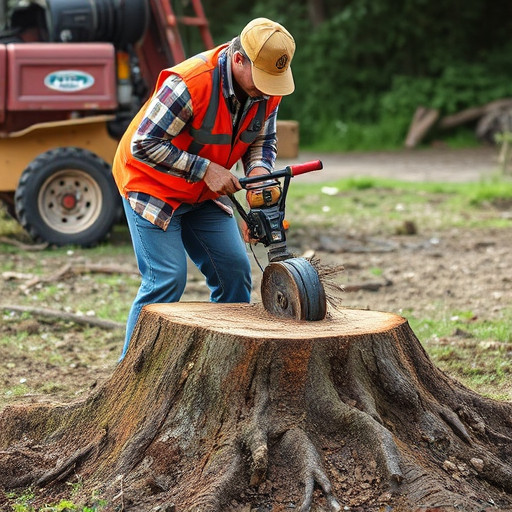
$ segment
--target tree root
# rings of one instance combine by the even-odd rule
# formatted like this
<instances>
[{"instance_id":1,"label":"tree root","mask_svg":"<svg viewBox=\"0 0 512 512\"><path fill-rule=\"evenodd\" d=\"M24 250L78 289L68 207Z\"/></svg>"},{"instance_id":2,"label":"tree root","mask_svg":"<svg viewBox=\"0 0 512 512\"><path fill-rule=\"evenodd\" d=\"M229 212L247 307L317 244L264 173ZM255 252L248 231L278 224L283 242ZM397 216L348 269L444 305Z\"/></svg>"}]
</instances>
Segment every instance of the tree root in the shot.
<instances>
[{"instance_id":1,"label":"tree root","mask_svg":"<svg viewBox=\"0 0 512 512\"><path fill-rule=\"evenodd\" d=\"M304 498L299 508L299 512L308 512L311 508L313 500L313 494L315 483L320 486L326 499L330 511L336 512L342 509L333 494L331 483L324 470L322 460L317 450L310 440L306 433L301 428L294 428L285 432L280 440L281 448L289 460L294 462L299 469L304 487Z\"/></svg>"},{"instance_id":2,"label":"tree root","mask_svg":"<svg viewBox=\"0 0 512 512\"><path fill-rule=\"evenodd\" d=\"M106 444L107 438L107 432L103 431L99 437L61 463L55 468L42 475L34 484L37 487L43 487L56 480L64 480L83 460L90 459L94 460L100 454L102 447Z\"/></svg>"},{"instance_id":3,"label":"tree root","mask_svg":"<svg viewBox=\"0 0 512 512\"><path fill-rule=\"evenodd\" d=\"M92 458L94 460L99 454L105 445L107 438L107 434L104 430L99 436L85 447L76 451L75 453L58 464L53 468L43 473L37 470L29 473L21 477L12 479L8 484L9 488L21 488L30 486L43 487L53 482L64 480L84 461ZM2 455L9 455L4 452ZM29 452L26 457L30 457Z\"/></svg>"},{"instance_id":4,"label":"tree root","mask_svg":"<svg viewBox=\"0 0 512 512\"><path fill-rule=\"evenodd\" d=\"M268 365L265 369L261 364L256 364L249 392L254 399L249 426L244 429L242 436L242 446L247 448L251 455L251 468L250 486L255 487L259 485L266 479L268 467L268 427L269 423L267 414L270 401L269 392L269 376ZM268 355L267 358L263 358L268 363Z\"/></svg>"},{"instance_id":5,"label":"tree root","mask_svg":"<svg viewBox=\"0 0 512 512\"><path fill-rule=\"evenodd\" d=\"M201 477L203 483L202 488L196 497L188 510L193 510L199 512L218 512L223 510L225 504L232 495L242 486L241 477L244 473L243 461L239 449L232 446L223 447L211 458L203 469Z\"/></svg>"},{"instance_id":6,"label":"tree root","mask_svg":"<svg viewBox=\"0 0 512 512\"><path fill-rule=\"evenodd\" d=\"M356 380L357 384L354 388L360 391L362 411L350 405L350 399L340 397L333 381L330 376L330 369L327 365L328 359L319 354L314 363L315 370L310 401L312 412L318 417L317 421L329 427L329 432L344 432L356 437L376 455L392 490L402 481L403 475L400 466L400 457L398 449L391 433L382 424L382 420L375 407L375 401L369 392L364 392L364 379Z\"/></svg>"},{"instance_id":7,"label":"tree root","mask_svg":"<svg viewBox=\"0 0 512 512\"><path fill-rule=\"evenodd\" d=\"M262 435L259 439L255 437L254 442L250 447L252 460L251 467L251 475L249 485L253 487L260 485L266 478L268 467L268 446Z\"/></svg>"}]
</instances>

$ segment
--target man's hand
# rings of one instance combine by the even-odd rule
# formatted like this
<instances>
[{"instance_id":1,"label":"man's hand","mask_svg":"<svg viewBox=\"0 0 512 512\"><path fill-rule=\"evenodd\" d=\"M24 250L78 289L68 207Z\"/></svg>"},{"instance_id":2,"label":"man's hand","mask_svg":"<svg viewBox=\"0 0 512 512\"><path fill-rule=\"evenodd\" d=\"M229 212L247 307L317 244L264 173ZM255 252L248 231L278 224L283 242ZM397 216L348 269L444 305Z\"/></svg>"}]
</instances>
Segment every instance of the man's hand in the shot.
<instances>
[{"instance_id":1,"label":"man's hand","mask_svg":"<svg viewBox=\"0 0 512 512\"><path fill-rule=\"evenodd\" d=\"M237 178L227 169L213 162L210 162L204 175L203 179L209 189L214 192L220 195L226 195L233 194L242 188L239 183Z\"/></svg>"},{"instance_id":2,"label":"man's hand","mask_svg":"<svg viewBox=\"0 0 512 512\"><path fill-rule=\"evenodd\" d=\"M251 237L250 231L245 221L241 220L240 223L240 227L243 239L247 243L255 244L260 241ZM247 190L246 195L248 204L251 205L249 199L251 192L251 188L259 188L266 183L271 185L275 185L277 181L271 179L267 182L264 181L250 185L247 185ZM268 175L269 173L268 169L261 167L254 167L246 176L251 176Z\"/></svg>"},{"instance_id":3,"label":"man's hand","mask_svg":"<svg viewBox=\"0 0 512 512\"><path fill-rule=\"evenodd\" d=\"M269 172L266 168L262 167L255 167L246 175L249 176L257 176L262 175L269 174ZM260 183L256 184L255 185L255 186L259 186L262 184ZM250 188L250 187L251 186L247 187Z\"/></svg>"},{"instance_id":4,"label":"man's hand","mask_svg":"<svg viewBox=\"0 0 512 512\"><path fill-rule=\"evenodd\" d=\"M280 190L278 180L273 179L262 181L251 184L247 184L246 201L250 207L258 207L263 205L261 191L271 187ZM247 176L262 176L269 175L269 171L263 167L255 167L249 172ZM276 194L272 193L272 197L277 201L281 193Z\"/></svg>"},{"instance_id":5,"label":"man's hand","mask_svg":"<svg viewBox=\"0 0 512 512\"><path fill-rule=\"evenodd\" d=\"M242 236L243 240L247 243L255 244L259 241L258 240L254 239L250 236L250 231L245 221L241 219L239 222L240 229Z\"/></svg>"}]
</instances>

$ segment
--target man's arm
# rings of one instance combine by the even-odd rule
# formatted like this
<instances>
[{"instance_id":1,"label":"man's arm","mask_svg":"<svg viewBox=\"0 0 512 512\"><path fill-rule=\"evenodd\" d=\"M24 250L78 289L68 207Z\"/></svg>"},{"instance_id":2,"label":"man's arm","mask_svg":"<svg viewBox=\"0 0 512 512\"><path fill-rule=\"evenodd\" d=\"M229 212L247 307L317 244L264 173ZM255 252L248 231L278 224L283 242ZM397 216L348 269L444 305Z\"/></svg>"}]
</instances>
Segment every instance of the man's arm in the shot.
<instances>
[{"instance_id":1,"label":"man's arm","mask_svg":"<svg viewBox=\"0 0 512 512\"><path fill-rule=\"evenodd\" d=\"M179 135L193 116L192 101L188 90L182 79L176 75L171 75L164 83L150 103L140 124L131 141L131 149L134 157L161 172L172 175L182 177L191 182L196 182L202 179L210 163L209 160L182 150L172 144L173 138Z\"/></svg>"},{"instance_id":2,"label":"man's arm","mask_svg":"<svg viewBox=\"0 0 512 512\"><path fill-rule=\"evenodd\" d=\"M185 178L190 182L196 182L203 180L209 189L221 195L234 193L241 188L236 177L227 169L207 159L180 149L172 144L172 139L178 135L192 119L193 115L192 101L188 90L182 79L176 75L171 75L164 83L149 105L145 115L131 141L131 149L134 157L163 173Z\"/></svg>"},{"instance_id":3,"label":"man's arm","mask_svg":"<svg viewBox=\"0 0 512 512\"><path fill-rule=\"evenodd\" d=\"M271 172L274 168L277 152L277 145L276 124L278 107L276 107L264 124L260 132L255 140L248 149L242 159L246 175L252 174L262 174L264 171ZM254 173L252 172L254 168Z\"/></svg>"}]
</instances>

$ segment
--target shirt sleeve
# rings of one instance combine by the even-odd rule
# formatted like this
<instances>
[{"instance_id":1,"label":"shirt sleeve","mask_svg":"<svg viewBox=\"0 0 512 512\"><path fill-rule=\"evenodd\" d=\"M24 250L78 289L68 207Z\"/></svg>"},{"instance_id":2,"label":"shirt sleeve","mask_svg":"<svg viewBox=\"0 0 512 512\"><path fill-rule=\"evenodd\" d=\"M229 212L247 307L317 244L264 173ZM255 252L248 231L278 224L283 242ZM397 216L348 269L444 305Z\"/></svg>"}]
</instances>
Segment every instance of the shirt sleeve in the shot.
<instances>
[{"instance_id":1,"label":"shirt sleeve","mask_svg":"<svg viewBox=\"0 0 512 512\"><path fill-rule=\"evenodd\" d=\"M256 167L265 167L270 173L274 168L277 152L277 144L276 125L278 106L271 113L264 124L260 132L254 141L249 147L242 159L246 175Z\"/></svg>"},{"instance_id":2,"label":"shirt sleeve","mask_svg":"<svg viewBox=\"0 0 512 512\"><path fill-rule=\"evenodd\" d=\"M180 134L193 117L193 108L190 94L183 80L178 75L171 75L164 82L148 106L145 114L131 141L131 150L134 157L158 171L171 175L185 178L190 182L196 182L202 179L210 162L209 160L182 150L173 145L172 139Z\"/></svg>"}]
</instances>

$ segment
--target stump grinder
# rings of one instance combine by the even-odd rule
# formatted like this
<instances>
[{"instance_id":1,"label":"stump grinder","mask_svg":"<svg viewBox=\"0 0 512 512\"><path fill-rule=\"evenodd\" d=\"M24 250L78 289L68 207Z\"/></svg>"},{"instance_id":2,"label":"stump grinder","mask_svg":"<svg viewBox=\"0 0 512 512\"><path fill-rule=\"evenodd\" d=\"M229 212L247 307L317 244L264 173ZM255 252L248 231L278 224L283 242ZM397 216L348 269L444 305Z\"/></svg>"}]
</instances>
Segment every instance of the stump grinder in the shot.
<instances>
[{"instance_id":1,"label":"stump grinder","mask_svg":"<svg viewBox=\"0 0 512 512\"><path fill-rule=\"evenodd\" d=\"M278 317L312 321L323 320L326 314L326 295L317 270L308 259L301 257L294 257L287 248L286 238L285 203L289 185L292 177L309 172L322 169L322 162L318 160L301 164L292 165L269 174L240 178L241 187L247 190L247 201L250 208L247 213L234 196L230 196L242 219L246 222L250 238L253 243L261 243L268 248L268 264L263 271L261 286L261 295L264 308L270 313ZM283 185L277 180L284 177Z\"/></svg>"}]
</instances>

